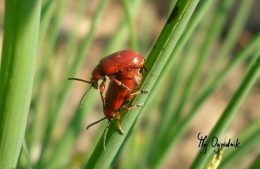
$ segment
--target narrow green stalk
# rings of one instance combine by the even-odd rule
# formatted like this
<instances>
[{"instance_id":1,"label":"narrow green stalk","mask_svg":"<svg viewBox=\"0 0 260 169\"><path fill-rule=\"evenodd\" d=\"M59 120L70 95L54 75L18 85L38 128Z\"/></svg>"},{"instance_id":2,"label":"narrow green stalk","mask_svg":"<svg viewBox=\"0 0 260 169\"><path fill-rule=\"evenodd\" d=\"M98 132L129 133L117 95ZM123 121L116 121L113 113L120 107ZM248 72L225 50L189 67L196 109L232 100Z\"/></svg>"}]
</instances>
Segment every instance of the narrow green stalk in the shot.
<instances>
[{"instance_id":1,"label":"narrow green stalk","mask_svg":"<svg viewBox=\"0 0 260 169\"><path fill-rule=\"evenodd\" d=\"M202 5L196 10L196 14L195 12L194 15L192 19L185 30L185 31L179 40L171 55L174 56L178 56L185 45L191 36L197 26L200 22L203 17L206 13L213 1L204 1L200 4ZM175 61L174 59L170 59L166 64L166 65L163 70L161 75L158 79L153 89L157 91L162 85L162 78L165 78L171 71L171 69ZM148 99L148 102L153 97L150 96ZM153 95L153 93L150 94Z\"/></svg>"},{"instance_id":2,"label":"narrow green stalk","mask_svg":"<svg viewBox=\"0 0 260 169\"><path fill-rule=\"evenodd\" d=\"M126 21L128 25L128 27L130 34L130 44L132 45L130 45L132 49L138 51L138 44L136 39L136 35L135 31L133 18L131 12L131 5L129 1L127 0L123 0L124 7L125 11Z\"/></svg>"},{"instance_id":3,"label":"narrow green stalk","mask_svg":"<svg viewBox=\"0 0 260 169\"><path fill-rule=\"evenodd\" d=\"M231 27L229 30L228 34L225 39L220 50L215 58L214 64L210 70L211 73L208 74L209 78L207 81L211 82L212 80L214 81L212 74L214 74L223 64L223 60L230 55L234 48L237 43L238 40L244 27L243 26L247 21L247 19L249 15L255 0L249 0L245 1L241 1L241 3L237 12L234 19L233 24L232 22Z\"/></svg>"},{"instance_id":4,"label":"narrow green stalk","mask_svg":"<svg viewBox=\"0 0 260 169\"><path fill-rule=\"evenodd\" d=\"M38 44L38 39L40 19L40 8L41 2L38 0L26 0L22 1L10 0L5 0L5 24L2 57L0 77L0 108L1 106L0 119L0 168L16 168L21 149L27 122L32 91Z\"/></svg>"},{"instance_id":5,"label":"narrow green stalk","mask_svg":"<svg viewBox=\"0 0 260 169\"><path fill-rule=\"evenodd\" d=\"M84 15L88 0L79 0L77 3L77 4L73 20L73 28L70 33L68 38L68 42L66 46L65 53L65 58L66 58L65 62L65 66L68 67L69 67L71 62L72 62L72 57L74 60L73 53L74 55L77 51L78 35L78 29L80 21L84 18Z\"/></svg>"},{"instance_id":6,"label":"narrow green stalk","mask_svg":"<svg viewBox=\"0 0 260 169\"><path fill-rule=\"evenodd\" d=\"M45 36L43 35L46 35L47 29L50 23L51 19L50 19L53 13L54 11L55 13L55 0L49 0L43 4L41 12L41 18L40 29L39 38L39 42L44 42L41 40L43 40Z\"/></svg>"},{"instance_id":7,"label":"narrow green stalk","mask_svg":"<svg viewBox=\"0 0 260 169\"><path fill-rule=\"evenodd\" d=\"M23 147L20 153L19 162L17 165L18 166L21 168L32 169L32 165L30 159L30 154L29 154L27 146L26 141L24 141L22 147Z\"/></svg>"},{"instance_id":8,"label":"narrow green stalk","mask_svg":"<svg viewBox=\"0 0 260 169\"><path fill-rule=\"evenodd\" d=\"M254 161L249 168L250 169L255 169L259 167L260 165L260 153L258 156Z\"/></svg>"},{"instance_id":9,"label":"narrow green stalk","mask_svg":"<svg viewBox=\"0 0 260 169\"><path fill-rule=\"evenodd\" d=\"M127 29L129 29L129 31L134 30L126 26L128 25L129 27L129 22L127 23L125 19L126 18L122 18L121 22L118 27L118 29L114 31L114 35L110 38L110 43L108 43L105 49L104 53L105 55L110 54L116 51L120 50L125 47L125 45L128 39L129 35L127 32ZM135 1L131 1L131 11L129 11L129 15L131 14L130 18L133 20L136 18L141 6L142 5L144 0L133 0ZM134 33L134 39L130 37L131 42L132 44L132 42L137 44L136 36ZM134 49L134 47L135 45L130 46ZM137 51L139 50L137 49L136 49ZM140 53L142 52L140 51L139 51Z\"/></svg>"},{"instance_id":10,"label":"narrow green stalk","mask_svg":"<svg viewBox=\"0 0 260 169\"><path fill-rule=\"evenodd\" d=\"M248 64L249 66L249 68L254 64L257 59L257 58L260 53L260 49L257 45L256 48L256 50L253 56L250 60ZM260 32L254 37L256 38L252 39L253 40L249 43L252 43L256 41L258 41L259 44L260 42Z\"/></svg>"},{"instance_id":11,"label":"narrow green stalk","mask_svg":"<svg viewBox=\"0 0 260 169\"><path fill-rule=\"evenodd\" d=\"M65 13L67 12L68 8L69 1L56 0L56 3L54 4L56 8L54 9L57 11L56 15L54 15L52 26L50 30L50 38L46 38L47 42L44 47L44 50L43 55L41 58L41 60L38 72L36 75L35 82L36 82L36 86L42 86L42 80L46 72L46 68L52 55L56 45L57 39L60 33L61 23ZM51 2L50 6L47 7L51 8L47 11L51 13L53 6ZM49 18L48 17L49 15L47 14L46 20L50 22ZM41 88L38 90L42 91ZM43 30L42 30L40 31L45 31ZM44 32L43 32L41 33L46 33Z\"/></svg>"},{"instance_id":12,"label":"narrow green stalk","mask_svg":"<svg viewBox=\"0 0 260 169\"><path fill-rule=\"evenodd\" d=\"M237 112L243 101L254 83L259 76L260 74L260 56L259 54L258 58L247 74L240 86L234 95L215 126L208 137L208 140L210 140L215 136L219 138L222 138L222 136L231 122L231 121ZM210 158L213 152L214 147L208 146L207 151L209 153L203 154L198 153L197 156L192 165L191 168L197 168L195 169L204 168L206 164Z\"/></svg>"}]
</instances>

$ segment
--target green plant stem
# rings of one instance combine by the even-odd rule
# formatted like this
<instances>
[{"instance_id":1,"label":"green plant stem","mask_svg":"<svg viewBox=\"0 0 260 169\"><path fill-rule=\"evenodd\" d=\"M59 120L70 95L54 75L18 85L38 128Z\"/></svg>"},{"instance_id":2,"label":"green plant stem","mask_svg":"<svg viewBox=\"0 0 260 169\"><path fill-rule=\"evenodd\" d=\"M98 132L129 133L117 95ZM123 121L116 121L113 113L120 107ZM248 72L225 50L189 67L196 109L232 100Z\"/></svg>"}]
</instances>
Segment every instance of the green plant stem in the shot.
<instances>
[{"instance_id":1,"label":"green plant stem","mask_svg":"<svg viewBox=\"0 0 260 169\"><path fill-rule=\"evenodd\" d=\"M41 14L40 32L39 35L39 42L43 42L43 39L46 37L43 35L46 35L48 26L49 26L50 22L51 19L50 19L52 15L55 10L54 11L55 7L55 0L49 0L45 2L42 7ZM40 44L39 46L41 46Z\"/></svg>"},{"instance_id":2,"label":"green plant stem","mask_svg":"<svg viewBox=\"0 0 260 169\"><path fill-rule=\"evenodd\" d=\"M110 39L110 43L108 43L105 49L104 54L107 55L119 50L120 50L125 47L126 42L129 38L128 39L129 35L127 32L127 29L131 30L131 29L127 27L127 23L125 19L123 18L120 23L118 27L119 28L115 30L114 34ZM135 20L139 11L144 0L133 0L135 1L131 1L131 12L128 13L132 15L129 17L134 19L132 20ZM137 40L133 40L132 38L131 42L132 41L137 44ZM134 50L134 45L132 47ZM128 25L129 27L129 22ZM141 52L140 50L139 52Z\"/></svg>"},{"instance_id":3,"label":"green plant stem","mask_svg":"<svg viewBox=\"0 0 260 169\"><path fill-rule=\"evenodd\" d=\"M124 8L125 9L126 21L127 22L130 35L130 40L131 48L134 50L138 51L138 44L136 38L135 30L133 21L132 17L133 18L131 14L131 5L129 1L127 0L123 0Z\"/></svg>"},{"instance_id":4,"label":"green plant stem","mask_svg":"<svg viewBox=\"0 0 260 169\"><path fill-rule=\"evenodd\" d=\"M255 169L259 167L260 165L260 153L254 161L249 168L250 169Z\"/></svg>"},{"instance_id":5,"label":"green plant stem","mask_svg":"<svg viewBox=\"0 0 260 169\"><path fill-rule=\"evenodd\" d=\"M38 43L38 39L40 19L40 8L41 2L38 0L26 0L22 1L10 0L5 0L5 25L3 46L0 79L0 105L1 109L0 118L0 168L16 168L17 163L20 153L26 127L33 85L34 76Z\"/></svg>"}]
</instances>

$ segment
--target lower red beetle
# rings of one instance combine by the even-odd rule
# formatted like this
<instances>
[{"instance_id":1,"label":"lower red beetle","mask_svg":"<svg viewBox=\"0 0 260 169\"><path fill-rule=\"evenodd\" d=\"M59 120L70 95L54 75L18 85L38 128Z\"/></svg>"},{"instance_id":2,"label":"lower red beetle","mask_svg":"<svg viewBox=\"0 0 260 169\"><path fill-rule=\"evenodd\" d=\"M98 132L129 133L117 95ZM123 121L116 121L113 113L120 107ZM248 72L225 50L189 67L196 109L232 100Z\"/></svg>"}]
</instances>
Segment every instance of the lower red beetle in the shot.
<instances>
[{"instance_id":1,"label":"lower red beetle","mask_svg":"<svg viewBox=\"0 0 260 169\"><path fill-rule=\"evenodd\" d=\"M142 67L133 66L134 61L131 61L131 59L137 59L133 56L137 53L135 51L134 54L129 56L130 55L122 55L119 60L115 61L116 56L113 54L101 60L100 62L105 59L107 64L110 57L115 62L110 64L112 68L110 69L114 70L114 74L110 75L104 74L108 76L111 81L107 90L105 98L103 94L105 87L105 77L99 78L103 80L100 86L100 93L103 105L103 110L105 117L89 125L87 129L93 125L96 124L105 119L108 119L108 123L104 133L104 137L103 146L106 150L105 141L106 143L106 137L110 123L115 117L116 121L116 126L123 135L124 133L119 122L120 116L120 109L127 110L131 110L137 107L145 105L143 103L139 104L135 104L128 107L125 105L132 99L134 95L142 94L146 94L150 92L147 90L137 90L142 80L142 74L145 70L144 65L144 58L142 62ZM91 82L80 79L74 78L69 78L69 80L77 80L91 84L91 86L83 96L80 102L81 105L86 94L92 86L96 89L98 85L97 80L93 82L93 72L92 77ZM102 67L106 64L100 64L92 71L96 73L97 67ZM126 64L125 60L129 60L130 56L130 62L127 67L123 65ZM141 56L139 53L138 55L139 61ZM105 69L109 69L107 66ZM118 68L116 72L116 67ZM100 73L99 74L105 73L104 72Z\"/></svg>"}]
</instances>

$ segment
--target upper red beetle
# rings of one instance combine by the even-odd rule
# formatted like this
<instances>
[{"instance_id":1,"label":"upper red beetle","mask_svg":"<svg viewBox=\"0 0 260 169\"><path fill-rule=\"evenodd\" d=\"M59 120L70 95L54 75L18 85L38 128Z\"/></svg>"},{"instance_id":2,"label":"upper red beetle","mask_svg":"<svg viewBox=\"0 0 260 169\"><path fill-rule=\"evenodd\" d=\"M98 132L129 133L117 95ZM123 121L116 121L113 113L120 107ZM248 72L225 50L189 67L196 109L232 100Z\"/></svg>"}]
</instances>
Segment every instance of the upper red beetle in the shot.
<instances>
[{"instance_id":1,"label":"upper red beetle","mask_svg":"<svg viewBox=\"0 0 260 169\"><path fill-rule=\"evenodd\" d=\"M82 104L84 97L88 91L92 86L96 89L98 88L98 80L102 79L102 83L100 85L100 93L103 105L103 110L105 117L100 120L93 123L88 126L87 129L91 126L105 119L108 119L108 124L105 131L104 136L104 140L103 145L105 150L105 144L106 136L108 129L110 123L113 119L115 117L117 121L116 123L118 128L123 135L124 133L119 122L120 116L119 108L123 108L125 110L130 110L140 106L145 105L142 103L133 105L128 108L125 104L131 100L132 100L133 96L142 93L149 93L149 91L145 90L136 91L140 84L142 80L142 74L145 70L144 66L145 62L144 58L138 53L134 51L128 50L120 51L103 58L95 68L92 73L91 82L76 78L69 78L69 80L77 80L89 83L92 85L83 96L80 104ZM105 85L106 77L104 76L108 76L111 81L109 85L108 89L106 93L106 97L102 96L105 89Z\"/></svg>"}]
</instances>

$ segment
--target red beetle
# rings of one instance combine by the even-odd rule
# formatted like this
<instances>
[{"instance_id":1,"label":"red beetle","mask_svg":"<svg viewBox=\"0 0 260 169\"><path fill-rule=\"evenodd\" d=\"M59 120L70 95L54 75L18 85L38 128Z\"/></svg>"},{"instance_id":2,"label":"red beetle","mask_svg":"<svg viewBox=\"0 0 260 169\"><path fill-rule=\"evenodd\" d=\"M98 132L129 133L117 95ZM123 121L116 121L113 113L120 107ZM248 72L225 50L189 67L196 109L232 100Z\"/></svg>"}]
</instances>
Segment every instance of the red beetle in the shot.
<instances>
[{"instance_id":1,"label":"red beetle","mask_svg":"<svg viewBox=\"0 0 260 169\"><path fill-rule=\"evenodd\" d=\"M145 62L142 56L136 52L128 50L126 51L121 51L108 56L108 57L103 58L93 71L92 74L91 82L86 81L81 79L73 78L69 78L69 80L77 80L89 83L91 83L91 87L98 88L98 79L104 79L100 85L100 94L102 99L103 105L103 110L105 117L89 125L87 129L93 125L105 119L108 119L108 123L104 135L103 147L106 149L105 145L106 137L110 123L113 119L115 117L117 121L116 122L117 127L123 135L124 133L119 122L120 116L120 109L123 108L123 110L130 110L140 106L145 105L142 103L133 105L128 108L125 104L131 100L132 100L133 96L143 93L146 94L150 92L148 90L144 90L136 91L140 84L142 80L142 74L145 70L144 65ZM106 97L102 96L105 88L105 80L106 82L105 74L109 77L111 81L109 85L108 89L106 93ZM87 92L86 92L81 99L81 103L85 96Z\"/></svg>"},{"instance_id":2,"label":"red beetle","mask_svg":"<svg viewBox=\"0 0 260 169\"><path fill-rule=\"evenodd\" d=\"M98 89L98 81L102 79L102 81L99 87L100 91L100 95L103 103L104 105L104 100L105 98L103 94L103 93L105 89L106 76L108 76L109 77L111 81L115 81L117 84L122 86L125 88L127 87L117 79L114 76L126 69L136 69L140 68L144 69L145 61L141 54L138 53L132 50L122 50L124 51L119 51L101 59L99 63L94 69L92 73L92 76L91 81L86 81L81 79L75 78L70 78L67 80L76 80L84 82L89 83L91 84L90 88L86 91L82 98L80 102L80 106L81 105L85 96L90 89L92 87L96 89Z\"/></svg>"},{"instance_id":3,"label":"red beetle","mask_svg":"<svg viewBox=\"0 0 260 169\"><path fill-rule=\"evenodd\" d=\"M119 130L123 135L125 131L123 131L119 122L120 116L120 110L121 108L126 111L127 110L131 110L137 107L145 105L143 103L139 104L135 104L128 107L126 105L133 97L135 95L142 94L140 93L146 94L150 92L146 90L142 90L136 91L136 90L139 86L141 82L142 78L143 69L134 69L128 70L126 69L119 74L114 77L121 82L125 87L121 86L123 85L118 85L115 81L111 81L108 88L104 102L103 106L103 110L105 117L102 119L97 122L99 122L104 119L108 119L108 123L104 134L104 137L103 146L105 150L105 143L106 137L110 123L113 119L115 116L116 121L116 125ZM91 126L97 123L95 122L87 127L87 129Z\"/></svg>"}]
</instances>

